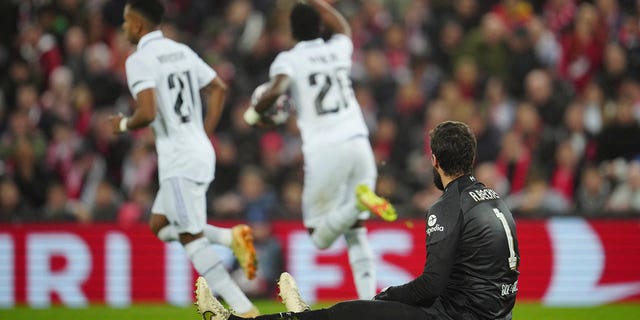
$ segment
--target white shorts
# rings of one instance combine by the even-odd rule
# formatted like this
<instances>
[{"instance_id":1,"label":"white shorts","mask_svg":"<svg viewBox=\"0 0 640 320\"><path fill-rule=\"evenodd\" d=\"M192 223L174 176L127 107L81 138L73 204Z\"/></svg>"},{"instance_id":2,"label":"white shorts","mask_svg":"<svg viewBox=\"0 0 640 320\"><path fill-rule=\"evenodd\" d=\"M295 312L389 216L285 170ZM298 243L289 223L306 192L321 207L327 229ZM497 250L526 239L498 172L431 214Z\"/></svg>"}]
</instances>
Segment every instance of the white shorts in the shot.
<instances>
[{"instance_id":1,"label":"white shorts","mask_svg":"<svg viewBox=\"0 0 640 320\"><path fill-rule=\"evenodd\" d=\"M178 233L185 233L196 234L202 232L206 222L206 193L208 189L209 183L197 182L186 178L176 177L172 177L160 181L160 186L152 208L152 213L164 215L176 229Z\"/></svg>"},{"instance_id":2,"label":"white shorts","mask_svg":"<svg viewBox=\"0 0 640 320\"><path fill-rule=\"evenodd\" d=\"M366 184L373 190L377 176L377 170L373 153L368 138L363 137L355 137L340 144L327 147L315 148L304 153L304 186L302 204L304 225L308 228L314 228L321 222L324 216L341 206L352 207L354 211L358 211L356 207L355 189L358 184ZM360 212L359 219L363 220L369 218L369 211Z\"/></svg>"}]
</instances>

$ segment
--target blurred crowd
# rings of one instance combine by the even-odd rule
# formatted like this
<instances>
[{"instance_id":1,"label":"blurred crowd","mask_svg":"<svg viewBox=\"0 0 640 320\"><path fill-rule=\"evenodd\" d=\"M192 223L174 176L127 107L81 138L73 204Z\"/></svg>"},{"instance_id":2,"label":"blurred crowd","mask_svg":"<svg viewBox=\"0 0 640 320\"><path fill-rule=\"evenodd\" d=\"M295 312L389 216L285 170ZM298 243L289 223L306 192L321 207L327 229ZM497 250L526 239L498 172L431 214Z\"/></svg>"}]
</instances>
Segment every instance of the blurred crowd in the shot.
<instances>
[{"instance_id":1,"label":"blurred crowd","mask_svg":"<svg viewBox=\"0 0 640 320\"><path fill-rule=\"evenodd\" d=\"M479 138L475 175L502 195L517 215L576 214L586 216L626 216L640 213L640 0L558 0L536 1L504 0L342 0L333 2L352 25L354 46L352 80L366 120L379 169L377 192L393 201L403 218L422 217L426 208L441 194L432 184L432 171L424 134L438 122L449 119L467 122ZM126 87L124 62L134 47L128 44L120 29L124 0L7 0L0 2L0 184L0 222L59 221L134 223L147 220L158 184L153 132L149 129L114 136L106 118L115 112L130 113L135 104ZM177 0L167 2L166 22L162 28L166 36L188 44L210 64L229 85L224 114L212 142L216 150L216 178L208 194L209 219L243 219L257 224L276 219L300 219L303 166L300 137L293 116L286 125L270 130L250 128L241 119L254 87L268 80L268 68L277 53L293 45L288 32L288 11L294 0Z\"/></svg>"}]
</instances>

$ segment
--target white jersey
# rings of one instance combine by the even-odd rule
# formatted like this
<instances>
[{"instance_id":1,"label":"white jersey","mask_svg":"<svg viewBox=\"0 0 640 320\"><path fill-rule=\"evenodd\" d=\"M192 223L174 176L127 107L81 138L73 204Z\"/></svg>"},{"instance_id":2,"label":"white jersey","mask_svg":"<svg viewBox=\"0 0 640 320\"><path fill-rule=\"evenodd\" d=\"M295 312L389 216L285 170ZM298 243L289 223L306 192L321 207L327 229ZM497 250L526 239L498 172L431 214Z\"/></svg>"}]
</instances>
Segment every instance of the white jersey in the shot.
<instances>
[{"instance_id":1,"label":"white jersey","mask_svg":"<svg viewBox=\"0 0 640 320\"><path fill-rule=\"evenodd\" d=\"M320 146L332 145L346 140L356 136L368 136L368 130L364 121L360 107L355 97L349 76L352 64L351 57L353 50L353 45L351 39L345 35L337 34L327 41L320 39L299 42L295 47L278 55L270 67L270 77L274 79L278 75L288 75L291 80L291 95L295 102L297 110L297 123L300 130L303 142L303 151Z\"/></svg>"},{"instance_id":2,"label":"white jersey","mask_svg":"<svg viewBox=\"0 0 640 320\"><path fill-rule=\"evenodd\" d=\"M138 93L146 89L153 88L155 92L156 104L156 117L151 124L156 137L156 146L158 157L159 179L162 180L173 177L183 177L199 182L209 182L213 179L215 156L212 145L204 131L203 122L203 110L199 90L211 82L216 76L215 71L187 46L164 37L160 31L154 31L142 37L138 44L136 52L129 56L126 62L127 81L131 94L136 98Z\"/></svg>"}]
</instances>

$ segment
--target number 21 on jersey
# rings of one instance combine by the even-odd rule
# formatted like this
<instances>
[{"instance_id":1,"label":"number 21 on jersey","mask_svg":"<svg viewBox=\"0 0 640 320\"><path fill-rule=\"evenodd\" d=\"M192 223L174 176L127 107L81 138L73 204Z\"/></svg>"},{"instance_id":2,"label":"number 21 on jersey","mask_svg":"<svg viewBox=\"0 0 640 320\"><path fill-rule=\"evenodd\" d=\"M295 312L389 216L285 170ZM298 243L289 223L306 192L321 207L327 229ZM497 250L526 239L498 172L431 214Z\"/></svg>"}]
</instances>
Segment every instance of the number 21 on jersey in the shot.
<instances>
[{"instance_id":1,"label":"number 21 on jersey","mask_svg":"<svg viewBox=\"0 0 640 320\"><path fill-rule=\"evenodd\" d=\"M180 122L185 123L191 121L191 113L194 107L194 99L190 73L188 70L183 72L176 72L168 75L168 86L169 90L175 97L173 109L180 119Z\"/></svg>"},{"instance_id":2,"label":"number 21 on jersey","mask_svg":"<svg viewBox=\"0 0 640 320\"><path fill-rule=\"evenodd\" d=\"M314 100L315 109L318 116L322 116L327 114L339 112L341 108L347 108L349 103L347 94L351 94L351 82L348 75L348 68L338 68L331 72L316 72L309 75L308 80L311 87L318 87L319 90ZM331 91L332 88L337 88L337 92L336 90Z\"/></svg>"}]
</instances>

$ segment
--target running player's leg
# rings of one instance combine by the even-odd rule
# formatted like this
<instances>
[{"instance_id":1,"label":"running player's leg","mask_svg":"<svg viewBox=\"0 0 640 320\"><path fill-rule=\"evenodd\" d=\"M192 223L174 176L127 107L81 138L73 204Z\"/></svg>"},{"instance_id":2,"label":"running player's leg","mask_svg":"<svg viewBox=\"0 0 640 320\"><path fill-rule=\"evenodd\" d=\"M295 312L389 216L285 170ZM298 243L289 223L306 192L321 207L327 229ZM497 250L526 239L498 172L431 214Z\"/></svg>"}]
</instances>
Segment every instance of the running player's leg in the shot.
<instances>
[{"instance_id":1,"label":"running player's leg","mask_svg":"<svg viewBox=\"0 0 640 320\"><path fill-rule=\"evenodd\" d=\"M359 299L367 300L372 298L376 293L376 272L374 255L367 238L367 231L365 227L361 226L349 230L345 233L345 237L347 245L349 261L357 293Z\"/></svg>"},{"instance_id":2,"label":"running player's leg","mask_svg":"<svg viewBox=\"0 0 640 320\"><path fill-rule=\"evenodd\" d=\"M240 314L257 315L257 310L227 272L222 261L213 248L210 242L203 234L203 227L206 223L206 186L200 185L191 180L178 178L169 178L161 182L156 201L158 205L153 209L163 209L167 219L177 232L180 241L183 245L189 258L197 272L207 280L212 291L221 295L231 308Z\"/></svg>"},{"instance_id":3,"label":"running player's leg","mask_svg":"<svg viewBox=\"0 0 640 320\"><path fill-rule=\"evenodd\" d=\"M376 273L374 255L369 243L367 236L367 231L363 224L363 220L368 219L369 211L359 213L360 221L345 233L345 237L348 249L349 260L357 292L360 299L367 300L373 298L376 292ZM347 189L350 191L355 190L356 186L364 184L373 189L376 181L377 171L373 154L368 139L355 139L350 141L353 156L356 160L357 165L354 169L347 182ZM348 206L355 206L356 200L353 192L347 192Z\"/></svg>"},{"instance_id":4,"label":"running player's leg","mask_svg":"<svg viewBox=\"0 0 640 320\"><path fill-rule=\"evenodd\" d=\"M249 280L255 277L257 266L255 249L253 245L253 237L250 227L244 224L237 225L232 228L223 228L208 224L203 225L203 232L204 236L210 243L223 245L231 248L245 274ZM179 240L179 236L175 226L171 224L164 214L156 213L165 211L159 209L160 202L156 199L150 221L150 227L153 233L161 240L165 242L175 241ZM204 184L199 186L206 191L208 184ZM206 204L203 210L206 218Z\"/></svg>"},{"instance_id":5,"label":"running player's leg","mask_svg":"<svg viewBox=\"0 0 640 320\"><path fill-rule=\"evenodd\" d=\"M312 229L311 238L315 246L320 249L328 248L341 235L357 221L359 212L355 208L355 202L351 205L345 205L344 200L345 196L349 191L346 186L348 175L351 170L353 160L348 158L347 147L344 143L338 145L305 152L305 170L303 196L303 217L305 226Z\"/></svg>"},{"instance_id":6,"label":"running player's leg","mask_svg":"<svg viewBox=\"0 0 640 320\"><path fill-rule=\"evenodd\" d=\"M155 211L151 216L150 223L150 227L152 231L160 240L165 242L178 241L178 233L175 227L171 225L164 214L155 213L159 211ZM208 224L206 224L203 228L204 235L211 243L223 245L231 248L232 240L232 233L230 228L223 228Z\"/></svg>"}]
</instances>

